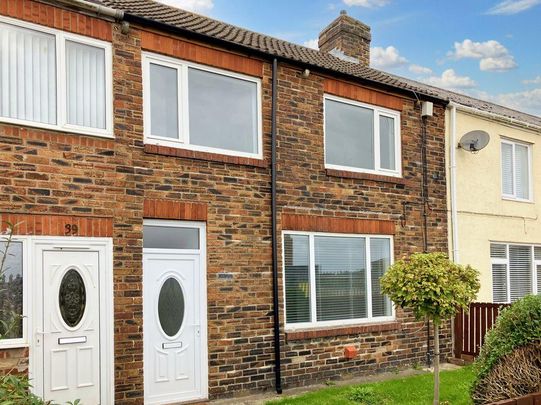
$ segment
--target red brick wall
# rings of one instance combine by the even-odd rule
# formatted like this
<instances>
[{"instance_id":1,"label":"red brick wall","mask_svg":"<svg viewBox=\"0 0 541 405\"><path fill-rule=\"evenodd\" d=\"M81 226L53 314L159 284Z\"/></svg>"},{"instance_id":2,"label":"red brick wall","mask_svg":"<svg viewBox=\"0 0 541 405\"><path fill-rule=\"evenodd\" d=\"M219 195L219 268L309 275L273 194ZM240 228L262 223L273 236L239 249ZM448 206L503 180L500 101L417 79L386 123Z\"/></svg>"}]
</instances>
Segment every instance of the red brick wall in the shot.
<instances>
[{"instance_id":1,"label":"red brick wall","mask_svg":"<svg viewBox=\"0 0 541 405\"><path fill-rule=\"evenodd\" d=\"M92 24L108 25L113 44L114 140L110 140L0 124L0 214L34 214L75 218L86 221L96 218L110 219L114 247L115 389L117 403L141 403L143 395L142 288L142 225L144 217L207 220L207 261L209 348L209 385L211 397L229 396L239 391L269 388L274 384L273 361L270 187L270 136L271 68L269 63L256 61L262 68L264 160L236 159L214 154L183 154L175 150L145 147L143 140L141 64L142 32L132 25L128 35L121 34L118 25L92 20ZM403 99L402 125L403 171L409 182L387 182L372 178L344 178L338 173L329 176L323 165L323 96L325 79L313 73L306 79L301 78L300 70L281 65L279 74L278 129L278 200L280 233L282 214L308 215L380 222L395 232L395 258L422 249L420 202L420 112L409 99ZM334 377L339 373L355 373L382 370L423 361L425 338L423 326L400 312L396 322L384 327L352 329L308 335L282 334L285 387ZM446 251L446 233L443 122L443 108L436 106L435 117L429 120L430 217L430 249ZM39 11L26 17L48 25L44 15L65 15L61 20L79 21L77 17L42 4L27 3ZM344 358L344 346L355 346L360 354L349 361ZM69 27L87 35L88 23ZM8 1L7 12L14 15L17 1ZM403 200L411 203L402 222ZM6 14L6 6L0 6L0 14ZM283 301L280 314L283 321Z\"/></svg>"}]
</instances>

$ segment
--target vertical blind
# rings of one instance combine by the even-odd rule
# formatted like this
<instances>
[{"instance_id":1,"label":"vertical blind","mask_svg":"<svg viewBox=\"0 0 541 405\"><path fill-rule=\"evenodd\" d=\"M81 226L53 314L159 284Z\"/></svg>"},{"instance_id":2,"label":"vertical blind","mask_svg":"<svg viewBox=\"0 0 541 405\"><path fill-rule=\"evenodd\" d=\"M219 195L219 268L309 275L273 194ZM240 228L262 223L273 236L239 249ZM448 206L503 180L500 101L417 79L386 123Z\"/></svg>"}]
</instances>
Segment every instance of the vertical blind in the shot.
<instances>
[{"instance_id":1,"label":"vertical blind","mask_svg":"<svg viewBox=\"0 0 541 405\"><path fill-rule=\"evenodd\" d=\"M493 243L490 247L492 266L493 296L493 301L498 303L513 302L531 293L541 294L541 281L540 277L541 265L541 247L525 245L510 245ZM534 284L534 278L538 281Z\"/></svg>"},{"instance_id":2,"label":"vertical blind","mask_svg":"<svg viewBox=\"0 0 541 405\"><path fill-rule=\"evenodd\" d=\"M5 117L52 124L56 124L57 105L56 94L56 61L55 36L28 29L15 26L10 24L0 23L0 115Z\"/></svg>"},{"instance_id":3,"label":"vertical blind","mask_svg":"<svg viewBox=\"0 0 541 405\"><path fill-rule=\"evenodd\" d=\"M529 153L529 147L525 145L506 141L501 143L502 171L502 188L503 194L522 199L530 199L530 194Z\"/></svg>"},{"instance_id":4,"label":"vertical blind","mask_svg":"<svg viewBox=\"0 0 541 405\"><path fill-rule=\"evenodd\" d=\"M105 83L105 49L70 41L66 41L67 109L67 122L73 125L105 129L106 125L106 106Z\"/></svg>"}]
</instances>

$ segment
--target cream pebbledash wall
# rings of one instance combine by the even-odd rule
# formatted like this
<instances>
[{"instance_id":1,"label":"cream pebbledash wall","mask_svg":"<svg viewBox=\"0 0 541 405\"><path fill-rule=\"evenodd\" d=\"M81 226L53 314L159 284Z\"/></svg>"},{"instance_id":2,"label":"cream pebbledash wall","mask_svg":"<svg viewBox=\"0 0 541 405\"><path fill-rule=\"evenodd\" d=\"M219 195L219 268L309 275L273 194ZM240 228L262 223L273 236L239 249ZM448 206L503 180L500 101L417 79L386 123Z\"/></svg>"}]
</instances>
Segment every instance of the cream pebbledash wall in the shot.
<instances>
[{"instance_id":1,"label":"cream pebbledash wall","mask_svg":"<svg viewBox=\"0 0 541 405\"><path fill-rule=\"evenodd\" d=\"M490 258L490 241L535 244L541 244L541 129L532 129L463 111L457 106L456 117L456 145L464 133L474 130L483 130L489 133L490 141L487 147L475 154L456 148L456 201L458 225L458 245L459 263L470 264L481 272L481 287L477 300L481 302L492 302L492 278ZM531 179L533 191L532 202L513 201L502 198L502 190L500 144L502 137L531 144ZM449 253L452 258L454 243L452 238L450 180L450 151L451 129L450 123L451 113L449 107L446 112L446 161L449 219Z\"/></svg>"}]
</instances>

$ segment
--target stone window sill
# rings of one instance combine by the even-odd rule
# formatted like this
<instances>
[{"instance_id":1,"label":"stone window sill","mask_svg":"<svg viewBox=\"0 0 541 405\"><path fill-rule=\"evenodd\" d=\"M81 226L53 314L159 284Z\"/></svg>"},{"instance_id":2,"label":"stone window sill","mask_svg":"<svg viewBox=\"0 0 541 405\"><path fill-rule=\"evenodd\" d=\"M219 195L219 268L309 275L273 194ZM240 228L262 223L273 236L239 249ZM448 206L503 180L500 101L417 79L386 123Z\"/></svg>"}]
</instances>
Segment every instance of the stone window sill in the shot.
<instances>
[{"instance_id":1,"label":"stone window sill","mask_svg":"<svg viewBox=\"0 0 541 405\"><path fill-rule=\"evenodd\" d=\"M185 158L208 161L232 164L255 167L268 168L269 164L267 160L226 155L215 153L196 151L185 149L159 145L144 144L144 153L173 157Z\"/></svg>"},{"instance_id":2,"label":"stone window sill","mask_svg":"<svg viewBox=\"0 0 541 405\"><path fill-rule=\"evenodd\" d=\"M355 325L343 327L329 328L318 328L286 331L286 340L289 341L305 340L318 338L331 337L372 333L393 331L397 331L401 330L401 323L397 321L392 321L390 322L365 324L361 325Z\"/></svg>"}]
</instances>

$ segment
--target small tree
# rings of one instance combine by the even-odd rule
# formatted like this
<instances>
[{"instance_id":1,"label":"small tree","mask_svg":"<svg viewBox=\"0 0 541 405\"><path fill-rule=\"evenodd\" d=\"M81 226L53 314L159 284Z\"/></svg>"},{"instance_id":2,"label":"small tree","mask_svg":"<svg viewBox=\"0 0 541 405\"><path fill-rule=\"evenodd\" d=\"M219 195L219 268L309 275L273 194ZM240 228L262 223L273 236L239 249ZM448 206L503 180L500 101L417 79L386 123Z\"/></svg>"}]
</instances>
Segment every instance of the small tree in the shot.
<instances>
[{"instance_id":1,"label":"small tree","mask_svg":"<svg viewBox=\"0 0 541 405\"><path fill-rule=\"evenodd\" d=\"M439 327L442 321L453 318L460 308L468 310L470 304L475 298L480 287L478 271L470 267L456 264L449 260L444 253L415 253L408 258L399 261L392 265L381 279L382 292L390 297L397 307L412 309L417 319L433 320L434 334L434 405L439 405Z\"/></svg>"}]
</instances>

